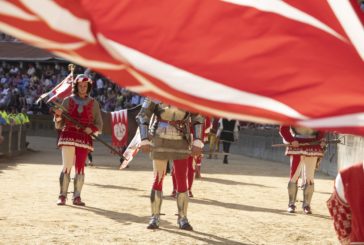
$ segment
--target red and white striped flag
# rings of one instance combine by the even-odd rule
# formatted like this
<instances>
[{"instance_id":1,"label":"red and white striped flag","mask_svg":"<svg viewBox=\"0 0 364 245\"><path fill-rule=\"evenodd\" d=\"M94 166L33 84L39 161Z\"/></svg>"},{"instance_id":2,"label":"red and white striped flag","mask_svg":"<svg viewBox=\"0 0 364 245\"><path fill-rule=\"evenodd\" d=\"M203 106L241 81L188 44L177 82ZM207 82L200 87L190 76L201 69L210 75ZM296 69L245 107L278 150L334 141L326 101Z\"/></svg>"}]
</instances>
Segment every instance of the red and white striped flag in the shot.
<instances>
[{"instance_id":1,"label":"red and white striped flag","mask_svg":"<svg viewBox=\"0 0 364 245\"><path fill-rule=\"evenodd\" d=\"M62 101L64 98L71 95L72 91L73 74L71 73L63 80L59 83L53 88L50 91L43 94L38 98L36 102L37 104L42 100L46 99L47 97L47 101L46 103L52 102L56 100L58 100L58 102Z\"/></svg>"},{"instance_id":2,"label":"red and white striped flag","mask_svg":"<svg viewBox=\"0 0 364 245\"><path fill-rule=\"evenodd\" d=\"M363 84L364 70L364 42L363 15L356 0L307 0L303 1L289 0L173 0L113 0L105 1L91 0L73 1L1 0L0 5L0 29L32 45L46 49L61 57L104 74L117 83L132 90L191 111L197 111L203 114L266 123L286 123L364 135L364 88Z\"/></svg>"},{"instance_id":3,"label":"red and white striped flag","mask_svg":"<svg viewBox=\"0 0 364 245\"><path fill-rule=\"evenodd\" d=\"M69 96L73 93L72 92L73 74L69 74L66 78L52 89L48 94L49 100L48 98L47 103L51 102L57 99L58 100L62 100L68 96Z\"/></svg>"}]
</instances>

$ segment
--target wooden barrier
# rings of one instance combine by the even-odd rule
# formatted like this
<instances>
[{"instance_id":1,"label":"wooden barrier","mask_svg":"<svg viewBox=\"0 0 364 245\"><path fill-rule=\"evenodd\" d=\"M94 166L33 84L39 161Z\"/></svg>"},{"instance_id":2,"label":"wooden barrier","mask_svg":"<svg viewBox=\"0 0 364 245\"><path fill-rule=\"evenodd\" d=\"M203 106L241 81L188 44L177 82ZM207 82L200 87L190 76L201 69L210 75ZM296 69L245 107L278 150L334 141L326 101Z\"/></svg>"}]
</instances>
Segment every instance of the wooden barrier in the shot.
<instances>
[{"instance_id":1,"label":"wooden barrier","mask_svg":"<svg viewBox=\"0 0 364 245\"><path fill-rule=\"evenodd\" d=\"M3 133L4 141L0 146L0 155L5 155L6 157L10 157L15 155L19 155L21 153L26 151L26 133L27 131L25 125L7 125L3 126Z\"/></svg>"}]
</instances>

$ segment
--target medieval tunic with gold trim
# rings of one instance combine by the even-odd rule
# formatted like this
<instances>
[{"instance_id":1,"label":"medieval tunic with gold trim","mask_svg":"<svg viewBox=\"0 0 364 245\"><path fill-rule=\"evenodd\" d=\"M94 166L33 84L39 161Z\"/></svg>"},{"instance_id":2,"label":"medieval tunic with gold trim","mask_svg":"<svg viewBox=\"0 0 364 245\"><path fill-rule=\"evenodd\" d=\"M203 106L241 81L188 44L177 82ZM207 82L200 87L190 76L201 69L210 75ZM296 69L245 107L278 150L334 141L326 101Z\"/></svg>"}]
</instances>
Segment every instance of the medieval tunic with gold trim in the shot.
<instances>
[{"instance_id":1,"label":"medieval tunic with gold trim","mask_svg":"<svg viewBox=\"0 0 364 245\"><path fill-rule=\"evenodd\" d=\"M82 126L91 128L94 134L97 134L101 132L103 123L102 121L99 103L94 99L90 97L83 99L75 95L71 96L66 98L65 99L62 104L68 110L68 114L74 119L78 121ZM93 142L91 136L87 134L80 128L75 125L71 122L66 120L62 120L60 125L56 124L56 128L62 129L61 130L58 142L58 147L65 146L73 146L87 149L91 151L94 151Z\"/></svg>"},{"instance_id":2,"label":"medieval tunic with gold trim","mask_svg":"<svg viewBox=\"0 0 364 245\"><path fill-rule=\"evenodd\" d=\"M312 145L305 145L297 147L289 146L286 149L286 155L290 156L291 155L300 155L312 157L322 157L324 154L324 150L319 143L324 136L324 132L302 127L281 126L280 133L283 138L285 142L290 143L294 141L298 141L300 143L316 143Z\"/></svg>"}]
</instances>

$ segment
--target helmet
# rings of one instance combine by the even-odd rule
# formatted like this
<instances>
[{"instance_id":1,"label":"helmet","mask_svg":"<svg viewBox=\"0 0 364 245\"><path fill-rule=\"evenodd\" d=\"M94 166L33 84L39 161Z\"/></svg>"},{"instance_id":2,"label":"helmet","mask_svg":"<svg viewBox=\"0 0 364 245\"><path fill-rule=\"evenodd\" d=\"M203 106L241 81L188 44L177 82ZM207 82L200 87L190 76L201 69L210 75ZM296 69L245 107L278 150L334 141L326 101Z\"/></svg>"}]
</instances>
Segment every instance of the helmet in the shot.
<instances>
[{"instance_id":1,"label":"helmet","mask_svg":"<svg viewBox=\"0 0 364 245\"><path fill-rule=\"evenodd\" d=\"M91 91L93 81L87 76L83 74L80 74L76 76L77 77L73 80L72 89L72 93L74 94L78 94L78 83L81 82L87 82L88 86L87 93L89 94Z\"/></svg>"},{"instance_id":2,"label":"helmet","mask_svg":"<svg viewBox=\"0 0 364 245\"><path fill-rule=\"evenodd\" d=\"M87 76L83 74L80 74L74 79L74 83L77 84L79 82L87 82L91 84L94 82Z\"/></svg>"}]
</instances>

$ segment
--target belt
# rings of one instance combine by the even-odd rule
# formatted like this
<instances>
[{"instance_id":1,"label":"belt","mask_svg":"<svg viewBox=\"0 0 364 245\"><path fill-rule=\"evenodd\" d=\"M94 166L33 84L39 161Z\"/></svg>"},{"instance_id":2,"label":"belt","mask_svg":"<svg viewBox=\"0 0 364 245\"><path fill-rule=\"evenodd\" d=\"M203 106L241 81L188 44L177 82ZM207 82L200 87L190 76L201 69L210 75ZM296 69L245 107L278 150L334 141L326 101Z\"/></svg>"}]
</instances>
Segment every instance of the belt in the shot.
<instances>
[{"instance_id":1,"label":"belt","mask_svg":"<svg viewBox=\"0 0 364 245\"><path fill-rule=\"evenodd\" d=\"M186 121L184 120L179 120L171 121L160 119L159 118L159 122L163 122L168 124L177 128L184 128L182 127L186 126Z\"/></svg>"}]
</instances>

